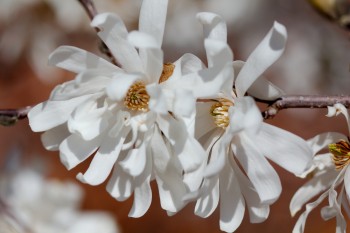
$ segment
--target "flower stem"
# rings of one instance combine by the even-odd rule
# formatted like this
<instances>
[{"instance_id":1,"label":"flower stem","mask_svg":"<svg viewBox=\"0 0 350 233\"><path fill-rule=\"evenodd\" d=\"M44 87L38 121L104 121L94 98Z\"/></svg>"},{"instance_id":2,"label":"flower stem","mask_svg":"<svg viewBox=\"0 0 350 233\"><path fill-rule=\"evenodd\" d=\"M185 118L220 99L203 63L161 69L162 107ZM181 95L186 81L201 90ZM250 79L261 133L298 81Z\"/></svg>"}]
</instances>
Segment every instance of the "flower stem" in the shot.
<instances>
[{"instance_id":1,"label":"flower stem","mask_svg":"<svg viewBox=\"0 0 350 233\"><path fill-rule=\"evenodd\" d=\"M346 108L350 108L350 96L328 96L306 95L286 95L288 96L283 96L275 100L271 101L267 101L256 99L257 102L261 102L266 103L269 105L265 111L261 113L265 119L270 119L274 117L278 112L283 109L294 108L327 108L327 106L332 106L337 103L343 104Z\"/></svg>"},{"instance_id":2,"label":"flower stem","mask_svg":"<svg viewBox=\"0 0 350 233\"><path fill-rule=\"evenodd\" d=\"M92 0L78 0L83 7L87 14L91 22L98 13L94 3ZM105 43L101 40L100 43L99 48L101 52L107 56L112 63L120 67L120 65L112 54L111 52ZM96 32L99 32L100 29L99 28L95 28Z\"/></svg>"}]
</instances>

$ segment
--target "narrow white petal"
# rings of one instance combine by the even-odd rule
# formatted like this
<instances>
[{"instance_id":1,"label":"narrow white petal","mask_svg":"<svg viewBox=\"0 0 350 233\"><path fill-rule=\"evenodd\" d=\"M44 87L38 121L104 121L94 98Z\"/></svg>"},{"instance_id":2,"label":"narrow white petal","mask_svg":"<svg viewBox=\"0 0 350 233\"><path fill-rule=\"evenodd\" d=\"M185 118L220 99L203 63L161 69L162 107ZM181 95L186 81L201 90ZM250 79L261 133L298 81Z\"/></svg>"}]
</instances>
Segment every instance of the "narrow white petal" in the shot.
<instances>
[{"instance_id":1,"label":"narrow white petal","mask_svg":"<svg viewBox=\"0 0 350 233\"><path fill-rule=\"evenodd\" d=\"M306 220L310 212L318 206L328 195L328 191L324 193L314 202L310 203L306 205L306 210L301 214L296 223L293 229L293 233L302 233L304 232Z\"/></svg>"},{"instance_id":2,"label":"narrow white petal","mask_svg":"<svg viewBox=\"0 0 350 233\"><path fill-rule=\"evenodd\" d=\"M144 72L146 76L147 80L147 83L157 83L158 85L163 69L163 51L159 49L147 48L140 48L139 50L140 56L142 60L144 68Z\"/></svg>"},{"instance_id":3,"label":"narrow white petal","mask_svg":"<svg viewBox=\"0 0 350 233\"><path fill-rule=\"evenodd\" d=\"M91 25L100 29L99 35L101 39L105 42L108 47L113 55L121 65L127 72L142 72L143 70L142 64L136 49L131 45L127 39L127 31L123 22L117 15L109 13L104 13L96 16L92 22Z\"/></svg>"},{"instance_id":4,"label":"narrow white petal","mask_svg":"<svg viewBox=\"0 0 350 233\"><path fill-rule=\"evenodd\" d=\"M220 176L220 230L227 232L234 232L238 228L242 221L244 216L245 208L245 204L244 199L241 193L240 186L234 172L232 170L227 164L224 169Z\"/></svg>"},{"instance_id":5,"label":"narrow white petal","mask_svg":"<svg viewBox=\"0 0 350 233\"><path fill-rule=\"evenodd\" d=\"M157 42L158 48L160 48L162 44L165 24L167 12L168 0L161 0L163 1L155 0L144 0L142 3L139 20L139 29L140 31L148 34L155 38L156 42Z\"/></svg>"},{"instance_id":6,"label":"narrow white petal","mask_svg":"<svg viewBox=\"0 0 350 233\"><path fill-rule=\"evenodd\" d=\"M293 173L297 175L303 174L312 164L313 154L308 144L300 137L289 132L279 128L263 122L260 132L256 136L256 142L259 146L259 150L267 157L288 171Z\"/></svg>"},{"instance_id":7,"label":"narrow white petal","mask_svg":"<svg viewBox=\"0 0 350 233\"><path fill-rule=\"evenodd\" d=\"M234 153L253 185L257 192L262 203L267 204L271 204L276 201L280 194L282 189L280 180L277 173L265 158L252 139L246 134L243 132L236 136L233 141L231 145Z\"/></svg>"},{"instance_id":8,"label":"narrow white petal","mask_svg":"<svg viewBox=\"0 0 350 233\"><path fill-rule=\"evenodd\" d=\"M159 127L169 141L172 145L174 149L174 154L178 157L185 172L190 172L196 169L202 164L203 160L206 156L205 152L201 145L195 139L193 136L191 136L187 130L186 125L180 120L174 119L172 116L166 115L158 118L158 123Z\"/></svg>"},{"instance_id":9,"label":"narrow white petal","mask_svg":"<svg viewBox=\"0 0 350 233\"><path fill-rule=\"evenodd\" d=\"M111 63L91 53L81 49L75 47L69 46L61 46L55 50L49 57L49 65L53 65L73 72L78 73L82 72L88 69L99 69L111 73L120 70L117 66L115 66Z\"/></svg>"},{"instance_id":10,"label":"narrow white petal","mask_svg":"<svg viewBox=\"0 0 350 233\"><path fill-rule=\"evenodd\" d=\"M252 135L257 134L263 124L263 120L260 111L252 98L247 96L248 97L236 98L235 101L235 105L229 108L229 115L230 123L227 129L232 135L236 134L242 131L244 131Z\"/></svg>"},{"instance_id":11,"label":"narrow white petal","mask_svg":"<svg viewBox=\"0 0 350 233\"><path fill-rule=\"evenodd\" d=\"M270 82L264 77L260 76L261 77L257 78L247 91L250 95L259 99L266 100L274 100L284 95L284 92L276 86ZM237 77L243 66L244 66L245 62L238 60L237 60L233 62L234 71L235 75L233 76Z\"/></svg>"},{"instance_id":12,"label":"narrow white petal","mask_svg":"<svg viewBox=\"0 0 350 233\"><path fill-rule=\"evenodd\" d=\"M318 174L310 180L297 190L292 199L289 207L290 209L291 215L294 216L303 206L303 205L309 201L318 194L325 191L328 187L329 188L334 181L337 175L337 172L332 170L333 171L327 171L323 173Z\"/></svg>"},{"instance_id":13,"label":"narrow white petal","mask_svg":"<svg viewBox=\"0 0 350 233\"><path fill-rule=\"evenodd\" d=\"M147 158L146 153L146 147L148 142L144 141L140 146L139 148L129 150L127 157L124 160L120 162L121 167L129 174L134 177L138 176L143 172L145 168L147 163L146 158Z\"/></svg>"},{"instance_id":14,"label":"narrow white petal","mask_svg":"<svg viewBox=\"0 0 350 233\"><path fill-rule=\"evenodd\" d=\"M327 133L322 133L306 141L311 148L314 154L318 153L321 150L328 147L329 144L338 142L339 141L342 139L347 141L347 137L344 135L340 133L334 132L325 132Z\"/></svg>"},{"instance_id":15,"label":"narrow white petal","mask_svg":"<svg viewBox=\"0 0 350 233\"><path fill-rule=\"evenodd\" d=\"M218 206L220 194L219 191L219 179L217 175L216 177L206 178L203 183L204 190L203 193L199 199L197 200L195 208L195 214L201 217L206 218L210 216Z\"/></svg>"},{"instance_id":16,"label":"narrow white petal","mask_svg":"<svg viewBox=\"0 0 350 233\"><path fill-rule=\"evenodd\" d=\"M110 194L113 197L119 201L123 201L130 197L134 189L134 178L127 174L117 162L114 166L113 172L111 177L107 185L107 190Z\"/></svg>"},{"instance_id":17,"label":"narrow white petal","mask_svg":"<svg viewBox=\"0 0 350 233\"><path fill-rule=\"evenodd\" d=\"M155 131L151 140L151 148L153 156L154 168L156 172L156 179L159 192L161 207L165 210L170 212L175 213L182 209L185 203L182 199L186 192L186 188L182 180L182 170L177 168L175 158L171 156L170 152L163 139L158 127L155 127Z\"/></svg>"},{"instance_id":18,"label":"narrow white petal","mask_svg":"<svg viewBox=\"0 0 350 233\"><path fill-rule=\"evenodd\" d=\"M118 138L105 137L101 145L90 164L89 168L84 174L80 173L77 175L77 179L84 183L87 183L91 185L98 185L105 181L110 173L113 167L119 156L120 151L123 144L125 140L125 133L121 132Z\"/></svg>"},{"instance_id":19,"label":"narrow white petal","mask_svg":"<svg viewBox=\"0 0 350 233\"><path fill-rule=\"evenodd\" d=\"M207 12L202 12L197 14L197 18L203 25L204 37L206 38L213 39L225 42L226 44L227 38L227 29L226 24L222 18L220 16L213 13Z\"/></svg>"},{"instance_id":20,"label":"narrow white petal","mask_svg":"<svg viewBox=\"0 0 350 233\"><path fill-rule=\"evenodd\" d=\"M32 108L28 114L30 128L35 132L45 131L49 129L53 128L66 122L76 107L91 97L91 95L86 95L63 101L48 101L39 104Z\"/></svg>"},{"instance_id":21,"label":"narrow white petal","mask_svg":"<svg viewBox=\"0 0 350 233\"><path fill-rule=\"evenodd\" d=\"M83 139L78 135L74 134L72 134L61 143L59 147L60 155L61 162L65 165L67 169L71 169L75 167L77 165L82 162L95 152L100 145L101 141L101 137L98 137L90 141L87 141Z\"/></svg>"},{"instance_id":22,"label":"narrow white petal","mask_svg":"<svg viewBox=\"0 0 350 233\"><path fill-rule=\"evenodd\" d=\"M275 22L272 28L261 42L248 58L245 64L238 75L235 84L236 88L237 96L240 97L244 96L246 92L249 88L261 74L277 60L282 54L284 50L285 45L287 36L286 28L281 24Z\"/></svg>"},{"instance_id":23,"label":"narrow white petal","mask_svg":"<svg viewBox=\"0 0 350 233\"><path fill-rule=\"evenodd\" d=\"M260 223L264 221L268 218L270 210L269 205L267 204L261 204L259 196L256 190L253 186L253 185L247 177L241 170L238 166L236 162L233 157L230 157L231 166L232 166L235 173L239 182L242 194L243 194L249 212L250 222L253 223Z\"/></svg>"},{"instance_id":24,"label":"narrow white petal","mask_svg":"<svg viewBox=\"0 0 350 233\"><path fill-rule=\"evenodd\" d=\"M350 200L350 170L348 165L346 168L343 168L347 170L346 171L344 177L344 183L346 194L348 200Z\"/></svg>"},{"instance_id":25,"label":"narrow white petal","mask_svg":"<svg viewBox=\"0 0 350 233\"><path fill-rule=\"evenodd\" d=\"M204 42L208 63L208 67L215 67L213 66L221 67L225 66L228 63L232 64L233 58L233 54L229 46L225 43L224 42L211 39L206 39Z\"/></svg>"},{"instance_id":26,"label":"narrow white petal","mask_svg":"<svg viewBox=\"0 0 350 233\"><path fill-rule=\"evenodd\" d=\"M228 134L224 134L219 138L211 148L210 154L211 152L210 160L204 172L204 176L207 177L215 176L215 175L219 174L224 167L227 162L227 156L229 156L228 150L231 139L229 135Z\"/></svg>"},{"instance_id":27,"label":"narrow white petal","mask_svg":"<svg viewBox=\"0 0 350 233\"><path fill-rule=\"evenodd\" d=\"M84 140L91 140L99 135L109 127L109 122L110 117L112 117L110 112L108 112L108 106L103 100L99 101L99 100L92 99L87 101L76 108L73 112L71 116L68 120L68 128L71 133L75 133L80 135Z\"/></svg>"},{"instance_id":28,"label":"narrow white petal","mask_svg":"<svg viewBox=\"0 0 350 233\"><path fill-rule=\"evenodd\" d=\"M60 145L62 141L70 135L70 132L69 132L66 124L63 124L49 130L45 132L41 135L41 140L45 148L45 149L55 151L59 149L59 145Z\"/></svg>"},{"instance_id":29,"label":"narrow white petal","mask_svg":"<svg viewBox=\"0 0 350 233\"><path fill-rule=\"evenodd\" d=\"M217 127L214 122L214 120L210 113L210 109L212 105L212 103L197 103L196 106L196 113L195 132L195 138L197 138L199 139L207 133Z\"/></svg>"},{"instance_id":30,"label":"narrow white petal","mask_svg":"<svg viewBox=\"0 0 350 233\"><path fill-rule=\"evenodd\" d=\"M134 200L132 208L127 216L135 218L141 217L146 213L149 208L151 204L152 198L152 191L150 185L150 174L144 181L143 183L135 187L134 194Z\"/></svg>"}]
</instances>

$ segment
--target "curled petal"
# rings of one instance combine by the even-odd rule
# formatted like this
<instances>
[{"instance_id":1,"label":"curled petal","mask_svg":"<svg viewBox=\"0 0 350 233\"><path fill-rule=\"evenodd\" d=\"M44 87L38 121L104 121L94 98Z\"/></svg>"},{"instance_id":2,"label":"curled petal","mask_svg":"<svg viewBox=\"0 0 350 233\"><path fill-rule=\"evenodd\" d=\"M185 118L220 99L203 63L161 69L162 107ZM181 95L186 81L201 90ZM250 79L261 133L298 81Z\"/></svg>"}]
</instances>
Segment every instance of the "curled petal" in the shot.
<instances>
[{"instance_id":1,"label":"curled petal","mask_svg":"<svg viewBox=\"0 0 350 233\"><path fill-rule=\"evenodd\" d=\"M139 20L139 30L144 33L146 33L150 35L154 38L155 38L157 45L158 48L160 48L162 44L165 24L167 11L168 1L169 0L161 0L163 1L155 0L144 0L142 3Z\"/></svg>"},{"instance_id":2,"label":"curled petal","mask_svg":"<svg viewBox=\"0 0 350 233\"><path fill-rule=\"evenodd\" d=\"M277 60L282 54L284 50L285 45L287 36L286 28L281 24L275 22L272 28L261 42L248 58L245 64L242 68L236 79L235 83L237 95L239 97L243 97L249 88L261 74Z\"/></svg>"},{"instance_id":3,"label":"curled petal","mask_svg":"<svg viewBox=\"0 0 350 233\"><path fill-rule=\"evenodd\" d=\"M226 24L222 18L220 16L213 13L207 12L202 12L197 14L197 18L203 25L204 34L205 38L217 40L221 41L226 43L227 39L227 29Z\"/></svg>"},{"instance_id":4,"label":"curled petal","mask_svg":"<svg viewBox=\"0 0 350 233\"><path fill-rule=\"evenodd\" d=\"M98 69L103 70L110 73L120 70L120 69L109 62L91 53L81 49L75 47L69 46L61 46L55 50L49 57L49 65L53 65L73 72L78 73L82 72L88 69Z\"/></svg>"}]
</instances>

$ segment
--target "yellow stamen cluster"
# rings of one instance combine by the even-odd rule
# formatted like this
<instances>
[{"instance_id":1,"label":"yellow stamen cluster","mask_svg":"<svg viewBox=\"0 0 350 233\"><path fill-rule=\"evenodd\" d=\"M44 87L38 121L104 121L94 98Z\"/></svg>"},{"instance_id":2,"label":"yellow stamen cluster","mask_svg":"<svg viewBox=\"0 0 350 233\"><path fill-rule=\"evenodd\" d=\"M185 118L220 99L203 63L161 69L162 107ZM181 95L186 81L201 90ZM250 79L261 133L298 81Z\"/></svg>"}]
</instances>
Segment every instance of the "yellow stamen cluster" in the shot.
<instances>
[{"instance_id":1,"label":"yellow stamen cluster","mask_svg":"<svg viewBox=\"0 0 350 233\"><path fill-rule=\"evenodd\" d=\"M333 144L329 144L329 149L333 156L332 158L334 163L337 170L341 170L344 167L349 164L350 160L350 146L348 142L344 140L342 140L338 142Z\"/></svg>"},{"instance_id":2,"label":"yellow stamen cluster","mask_svg":"<svg viewBox=\"0 0 350 233\"><path fill-rule=\"evenodd\" d=\"M144 112L148 111L148 105L150 97L147 92L146 89L144 82L140 81L137 81L130 87L128 91L124 100L124 104L128 109L144 111Z\"/></svg>"},{"instance_id":3,"label":"yellow stamen cluster","mask_svg":"<svg viewBox=\"0 0 350 233\"><path fill-rule=\"evenodd\" d=\"M228 111L231 106L233 106L233 103L230 101L226 99L220 99L219 101L211 106L210 113L213 118L214 118L214 122L217 126L222 128L224 129L228 126L230 122L229 115Z\"/></svg>"},{"instance_id":4,"label":"yellow stamen cluster","mask_svg":"<svg viewBox=\"0 0 350 233\"><path fill-rule=\"evenodd\" d=\"M175 68L175 65L171 63L166 63L164 64L163 65L163 70L159 80L159 83L166 82L164 81L168 80L171 75L172 75Z\"/></svg>"}]
</instances>

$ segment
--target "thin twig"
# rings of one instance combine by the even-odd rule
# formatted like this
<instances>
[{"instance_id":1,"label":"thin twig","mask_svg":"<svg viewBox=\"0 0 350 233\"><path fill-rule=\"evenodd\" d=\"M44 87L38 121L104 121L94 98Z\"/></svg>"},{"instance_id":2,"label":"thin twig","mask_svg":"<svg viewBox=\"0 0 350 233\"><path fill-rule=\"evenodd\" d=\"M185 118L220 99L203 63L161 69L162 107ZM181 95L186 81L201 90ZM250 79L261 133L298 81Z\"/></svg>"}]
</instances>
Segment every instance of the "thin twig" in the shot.
<instances>
[{"instance_id":1,"label":"thin twig","mask_svg":"<svg viewBox=\"0 0 350 233\"><path fill-rule=\"evenodd\" d=\"M96 8L95 5L92 0L78 0L83 7L89 18L92 21L94 18L98 13ZM99 45L100 43L99 47L100 51L108 57L111 62L112 63L120 67L120 65L115 58L105 43L101 40L100 39ZM100 29L95 27L96 32L99 32L100 30Z\"/></svg>"},{"instance_id":2,"label":"thin twig","mask_svg":"<svg viewBox=\"0 0 350 233\"><path fill-rule=\"evenodd\" d=\"M28 106L23 108L17 109L1 109L0 112L0 125L7 126L11 126L15 125L18 120L21 120L27 118L27 115L31 108L33 108L30 106Z\"/></svg>"},{"instance_id":3,"label":"thin twig","mask_svg":"<svg viewBox=\"0 0 350 233\"><path fill-rule=\"evenodd\" d=\"M278 99L274 101L266 101L256 100L259 102L269 103L268 107L262 114L265 119L270 119L274 117L278 112L283 109L294 108L327 108L327 106L331 106L337 103L343 104L346 108L350 108L350 96L327 96L305 95L291 95L287 96L283 96Z\"/></svg>"}]
</instances>

